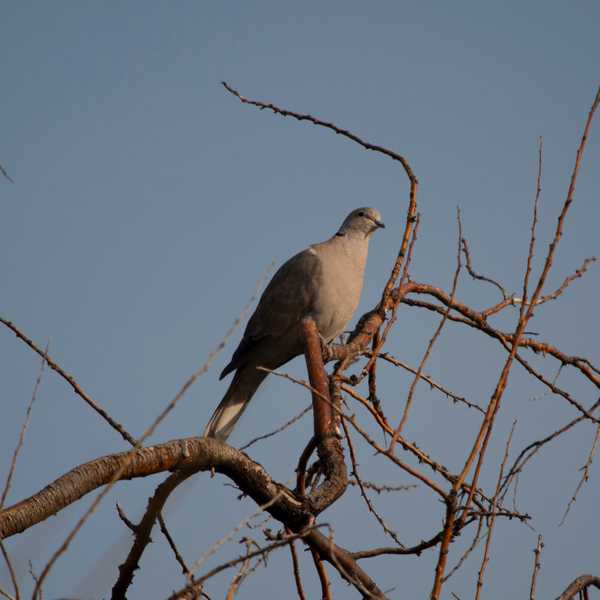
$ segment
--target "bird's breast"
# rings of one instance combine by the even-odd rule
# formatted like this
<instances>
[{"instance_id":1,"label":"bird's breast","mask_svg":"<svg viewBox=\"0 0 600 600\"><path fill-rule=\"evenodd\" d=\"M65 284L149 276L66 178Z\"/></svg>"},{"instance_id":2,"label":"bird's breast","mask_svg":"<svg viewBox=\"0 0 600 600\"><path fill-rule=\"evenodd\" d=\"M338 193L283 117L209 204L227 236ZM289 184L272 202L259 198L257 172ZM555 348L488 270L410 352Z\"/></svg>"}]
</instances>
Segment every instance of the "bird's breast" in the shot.
<instances>
[{"instance_id":1,"label":"bird's breast","mask_svg":"<svg viewBox=\"0 0 600 600\"><path fill-rule=\"evenodd\" d=\"M340 243L337 248L328 247L320 254L322 262L322 281L318 289L314 309L314 317L318 328L322 336L329 341L343 332L358 306L363 285L363 277L367 254L367 244L361 245L351 245Z\"/></svg>"}]
</instances>

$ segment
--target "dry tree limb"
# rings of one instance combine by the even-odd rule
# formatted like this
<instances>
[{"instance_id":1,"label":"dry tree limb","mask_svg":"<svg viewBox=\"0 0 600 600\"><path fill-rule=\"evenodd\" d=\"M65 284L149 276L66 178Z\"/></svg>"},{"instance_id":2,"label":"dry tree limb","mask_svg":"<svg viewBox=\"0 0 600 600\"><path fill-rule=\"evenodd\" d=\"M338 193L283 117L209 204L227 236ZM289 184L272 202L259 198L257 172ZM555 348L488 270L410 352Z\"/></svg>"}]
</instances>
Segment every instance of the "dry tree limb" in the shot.
<instances>
[{"instance_id":1,"label":"dry tree limb","mask_svg":"<svg viewBox=\"0 0 600 600\"><path fill-rule=\"evenodd\" d=\"M475 463L475 470L472 479L472 490L476 487L478 478L487 448L495 420L513 362L517 353L518 346L526 326L533 314L533 308L540 295L553 262L555 252L562 235L565 218L572 202L581 160L594 114L600 102L600 89L599 87L587 118L582 137L578 148L567 194L559 215L554 235L548 249L544 265L531 299L526 308L522 305L511 350L507 358L489 403L487 411L472 448L466 460L463 468L446 500L446 512L444 534L436 567L434 582L431 594L431 600L439 600L449 547L452 540L457 509L457 492ZM526 296L528 279L527 270L524 280L524 296ZM463 507L467 509L472 497L472 491ZM534 245L530 244L530 255Z\"/></svg>"},{"instance_id":2,"label":"dry tree limb","mask_svg":"<svg viewBox=\"0 0 600 600\"><path fill-rule=\"evenodd\" d=\"M425 540L414 546L410 547L401 547L397 546L391 547L381 547L369 549L370 550L356 551L351 555L357 560L368 558L372 558L385 555L413 555L420 556L422 552L438 545L442 539L443 531L441 531L428 540ZM466 521L465 526L469 524L473 521Z\"/></svg>"},{"instance_id":3,"label":"dry tree limb","mask_svg":"<svg viewBox=\"0 0 600 600\"><path fill-rule=\"evenodd\" d=\"M368 443L380 454L384 455L397 465L430 487L439 494L444 495L443 490L428 478L417 470L404 463L394 456L388 454L387 450L378 445L357 423L355 417L343 413L333 404L334 409L340 417L347 419ZM440 474L448 481L452 483L456 480L456 476L452 475L445 466L435 461L415 444L411 443L400 437L398 441L403 448L415 456L420 463L426 464L436 473ZM383 429L391 435L393 431L387 422L382 420L382 418L369 401L356 392L352 387L342 384L341 388L354 398L361 402ZM302 386L314 393L319 393L309 383L288 374L260 367L263 370ZM297 469L300 479L309 457L315 446L315 441L313 438L304 450ZM492 503L481 490L477 489L475 495L490 503ZM469 494L472 488L466 483L462 483L461 489ZM510 517L522 519L524 516L514 512Z\"/></svg>"},{"instance_id":4,"label":"dry tree limb","mask_svg":"<svg viewBox=\"0 0 600 600\"><path fill-rule=\"evenodd\" d=\"M341 417L348 420L370 445L397 465L430 487L444 498L444 492L439 486L417 470L403 462L387 450L378 445L357 423L355 418L339 412ZM281 377L307 388L315 395L320 396L323 405L328 403L335 410L335 406L329 401L327 397L314 387L306 382L284 373L262 368L261 369ZM297 470L299 475L297 488L301 496L304 488L302 484L304 470L309 457L317 441L313 438L303 452ZM409 448L415 452L419 459L425 462L435 471L448 472L444 467L434 462L425 454L417 449L413 444L409 444L402 439L398 440L402 446ZM342 385L342 389L355 396L360 397L352 388ZM369 402L361 397L368 409L377 414ZM391 434L391 428L386 424ZM453 477L448 474L449 479Z\"/></svg>"},{"instance_id":5,"label":"dry tree limb","mask_svg":"<svg viewBox=\"0 0 600 600\"><path fill-rule=\"evenodd\" d=\"M600 590L600 577L588 574L577 577L573 582L571 582L561 595L557 597L557 600L569 600L575 596L578 593L586 591L588 587L594 587Z\"/></svg>"},{"instance_id":6,"label":"dry tree limb","mask_svg":"<svg viewBox=\"0 0 600 600\"><path fill-rule=\"evenodd\" d=\"M191 437L123 453L105 456L77 467L31 497L0 512L0 538L9 537L45 519L74 502L92 490L115 481L131 479L176 469L195 471L207 471L212 469L227 476L260 506L268 505L267 512L295 532L303 531L315 517L305 509L305 503L286 487L274 481L262 467L243 453L214 439ZM301 535L307 544L318 551L323 559L329 562L353 585L369 590L373 597L384 598L383 594L372 579L357 565L351 554L314 529ZM203 580L199 577L195 584L201 584Z\"/></svg>"},{"instance_id":7,"label":"dry tree limb","mask_svg":"<svg viewBox=\"0 0 600 600\"><path fill-rule=\"evenodd\" d=\"M543 540L543 536L540 534L537 539L537 543L536 547L534 551L534 566L532 574L530 589L530 600L535 600L537 583L537 579L541 566L541 553L543 549L544 545Z\"/></svg>"},{"instance_id":8,"label":"dry tree limb","mask_svg":"<svg viewBox=\"0 0 600 600\"><path fill-rule=\"evenodd\" d=\"M419 462L427 465L433 472L438 474L451 483L455 482L456 477L442 464L434 460L414 443L409 442L401 436L397 440L403 449L411 453ZM352 397L360 402L369 412L386 433L393 434L393 429L389 425L372 406L370 402L359 394L352 388L344 384L340 387ZM463 483L462 490L469 492L471 488L468 484ZM487 499L480 489L475 492L482 498ZM378 445L375 449L380 453ZM415 477L421 479L420 475ZM410 474L415 474L411 470ZM384 456L387 453L383 452ZM348 415L344 415L348 418Z\"/></svg>"},{"instance_id":9,"label":"dry tree limb","mask_svg":"<svg viewBox=\"0 0 600 600\"><path fill-rule=\"evenodd\" d=\"M514 334L507 334L489 326L483 314L473 310L460 303L454 302L452 308L465 315L465 319L458 318L452 315L447 316L450 320L464 324L483 332L495 339L510 353L515 343ZM521 338L517 345L533 349L536 348L543 352L554 355L556 352L556 358L578 368L589 380L600 388L600 378L593 374L597 369L590 364L588 360L578 357L569 357L561 353L551 345L543 344L527 338ZM518 352L514 358L533 376L541 382L555 394L559 395L572 405L588 419L596 424L600 424L600 420L594 416L583 406L569 394L551 382L529 364ZM429 294L434 296L446 305L450 303L449 298L442 290L429 285L412 283L411 292ZM425 308L443 314L445 309L434 304L407 298L403 298L402 302L406 305Z\"/></svg>"}]
</instances>

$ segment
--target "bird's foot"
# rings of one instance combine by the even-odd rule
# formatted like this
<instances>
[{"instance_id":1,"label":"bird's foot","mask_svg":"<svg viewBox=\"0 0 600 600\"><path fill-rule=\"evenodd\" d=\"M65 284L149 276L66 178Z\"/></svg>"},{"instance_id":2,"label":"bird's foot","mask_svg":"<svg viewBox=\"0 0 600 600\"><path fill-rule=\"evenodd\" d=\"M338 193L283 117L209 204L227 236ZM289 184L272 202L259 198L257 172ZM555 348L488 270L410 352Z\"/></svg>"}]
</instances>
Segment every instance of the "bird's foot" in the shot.
<instances>
[{"instance_id":1,"label":"bird's foot","mask_svg":"<svg viewBox=\"0 0 600 600\"><path fill-rule=\"evenodd\" d=\"M330 360L331 356L330 348L329 344L325 338L319 333L319 339L321 348L321 352L322 358L324 363L326 363Z\"/></svg>"}]
</instances>

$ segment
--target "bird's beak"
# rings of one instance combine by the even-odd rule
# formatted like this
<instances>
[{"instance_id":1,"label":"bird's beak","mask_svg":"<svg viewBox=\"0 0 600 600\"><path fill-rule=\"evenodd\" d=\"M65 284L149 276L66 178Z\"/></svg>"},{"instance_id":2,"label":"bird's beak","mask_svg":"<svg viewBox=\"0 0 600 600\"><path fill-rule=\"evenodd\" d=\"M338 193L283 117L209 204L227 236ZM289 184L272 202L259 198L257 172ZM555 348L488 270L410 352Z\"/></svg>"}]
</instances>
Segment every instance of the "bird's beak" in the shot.
<instances>
[{"instance_id":1,"label":"bird's beak","mask_svg":"<svg viewBox=\"0 0 600 600\"><path fill-rule=\"evenodd\" d=\"M373 221L378 228L384 228L386 227L384 223L381 221L374 219L373 220Z\"/></svg>"}]
</instances>

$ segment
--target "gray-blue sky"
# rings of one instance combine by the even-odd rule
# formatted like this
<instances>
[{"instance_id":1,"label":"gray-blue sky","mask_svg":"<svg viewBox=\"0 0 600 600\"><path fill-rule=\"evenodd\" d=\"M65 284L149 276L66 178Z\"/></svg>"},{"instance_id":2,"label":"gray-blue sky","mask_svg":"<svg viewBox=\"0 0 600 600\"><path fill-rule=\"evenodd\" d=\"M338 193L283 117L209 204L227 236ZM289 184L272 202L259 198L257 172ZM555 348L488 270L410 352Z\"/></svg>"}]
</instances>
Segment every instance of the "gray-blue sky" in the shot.
<instances>
[{"instance_id":1,"label":"gray-blue sky","mask_svg":"<svg viewBox=\"0 0 600 600\"><path fill-rule=\"evenodd\" d=\"M519 290L535 181L537 136L544 135L545 153L540 249L545 247L566 189L582 124L598 81L600 7L597 2L327 3L121 3L5 2L0 25L2 72L0 159L16 183L1 182L0 265L2 276L0 311L42 344L50 340L52 355L129 430L138 435L215 345L247 301L266 266L331 233L350 209L364 204L379 207L389 228L373 242L361 309L372 307L397 250L407 194L406 180L396 165L326 132L246 107L225 93L218 82L225 79L245 94L328 119L407 156L420 179L419 205L423 220L414 262L415 278L448 287L454 267L456 240L455 209L460 205L477 267ZM539 597L551 596L579 572L595 571L597 482L593 476L565 526L556 527L592 440L591 427L585 425L544 453L522 484L522 509L533 512L546 540ZM11 498L20 499L80 461L123 448L122 442L54 374L46 374ZM99 598L111 586L129 540L113 510L117 499L133 517L141 512L156 480L119 485L50 576L46 594ZM249 501L237 502L235 490L202 476L174 501L167 518L190 561L254 508ZM439 380L479 402L487 401L503 354L480 336L449 327L426 369ZM556 303L539 311L531 327L569 352L598 360L596 307L600 288L595 270ZM600 133L594 129L550 286L598 251ZM407 433L456 469L478 420L422 388ZM515 449L551 430L574 413L515 369L493 448L496 459L513 417L518 416ZM3 408L0 423L0 452L6 469L38 367L38 359L6 331L0 333ZM485 590L488 598L525 597L535 535L519 525L498 526ZM232 349L231 345L154 436L154 442L198 433L226 387L216 376ZM276 380L268 382L231 440L240 443L297 412L307 401L304 393ZM433 533L440 524L440 509L423 490L379 502L408 545ZM9 543L25 579L28 559L39 569L90 500L86 500ZM434 552L424 556L366 565L384 588L398 586L392 597L423 597L431 587ZM182 580L163 542L156 535L130 597L162 597ZM383 538L351 491L327 517L347 545L381 543ZM257 449L253 455L282 480L288 480L311 425L307 419L293 431ZM436 323L429 316L404 308L388 350L415 363ZM241 598L267 597L277 585L289 585L288 555L272 558L278 574L253 576L242 588ZM409 380L384 370L381 389L391 415L398 415ZM458 296L478 308L494 301L494 291L464 280ZM476 558L446 587L464 598L471 596ZM565 371L560 381L588 406L595 399L594 391ZM406 481L365 453L364 466L371 476ZM306 562L311 596L318 589ZM351 593L335 580L339 595ZM211 588L219 598L222 581Z\"/></svg>"}]
</instances>

